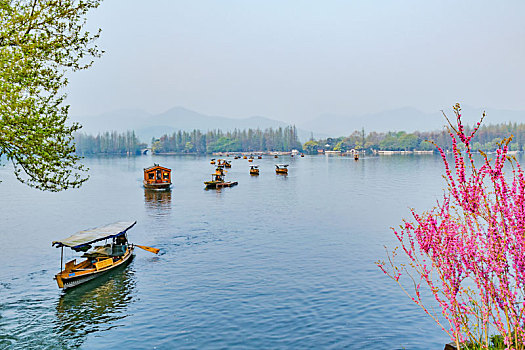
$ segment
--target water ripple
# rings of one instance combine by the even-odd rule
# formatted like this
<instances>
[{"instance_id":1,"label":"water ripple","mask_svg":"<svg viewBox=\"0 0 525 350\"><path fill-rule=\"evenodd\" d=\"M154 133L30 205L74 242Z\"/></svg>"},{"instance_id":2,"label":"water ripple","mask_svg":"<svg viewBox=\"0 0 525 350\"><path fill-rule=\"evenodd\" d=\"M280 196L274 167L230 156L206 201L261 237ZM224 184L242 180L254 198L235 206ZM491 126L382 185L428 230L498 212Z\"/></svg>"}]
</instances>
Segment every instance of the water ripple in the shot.
<instances>
[{"instance_id":1,"label":"water ripple","mask_svg":"<svg viewBox=\"0 0 525 350\"><path fill-rule=\"evenodd\" d=\"M165 349L258 349L262 348L383 349L419 349L442 348L447 339L401 291L375 267L373 262L385 256L383 245L394 243L389 227L398 225L412 206L424 210L433 205L443 186L439 157L367 157L357 162L346 158L310 157L289 159L290 176L275 176L273 158L259 160L261 175L257 178L249 177L247 161L235 160L227 178L239 182L239 186L218 191L204 191L202 181L208 178L211 169L207 159L190 157L92 158L85 161L91 169L91 180L80 190L54 194L37 192L12 181L9 176L2 176L3 198L11 203L3 208L2 229L4 246L20 246L20 237L24 237L24 249L6 249L0 257L0 349L71 349L142 348ZM57 250L50 248L50 242L79 230L120 219L135 219L139 222L128 234L135 243L161 248L158 256L137 249L135 259L128 267L66 293L59 293L52 278L59 264ZM151 193L140 187L141 170L154 162L170 167L176 185L171 191ZM108 174L123 180L108 189ZM26 219L25 213L32 213L31 221Z\"/></svg>"}]
</instances>

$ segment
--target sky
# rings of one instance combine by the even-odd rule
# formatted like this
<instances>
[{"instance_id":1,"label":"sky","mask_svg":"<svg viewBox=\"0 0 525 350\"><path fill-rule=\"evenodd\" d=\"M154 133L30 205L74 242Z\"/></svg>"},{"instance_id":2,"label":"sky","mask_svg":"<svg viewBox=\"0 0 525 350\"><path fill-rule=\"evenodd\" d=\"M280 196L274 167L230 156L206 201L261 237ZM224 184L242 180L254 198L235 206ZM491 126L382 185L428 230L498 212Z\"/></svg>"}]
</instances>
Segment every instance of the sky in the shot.
<instances>
[{"instance_id":1,"label":"sky","mask_svg":"<svg viewBox=\"0 0 525 350\"><path fill-rule=\"evenodd\" d=\"M123 109L138 109L157 114L175 106L182 106L205 114L241 118L257 115L294 123L310 120L324 114L357 115L377 112L408 106L427 112L438 111L459 102L476 107L525 110L525 1L489 1L311 0L107 0L88 16L88 28L102 28L102 35L97 44L106 52L90 69L72 74L67 91L72 115L93 115Z\"/></svg>"}]
</instances>

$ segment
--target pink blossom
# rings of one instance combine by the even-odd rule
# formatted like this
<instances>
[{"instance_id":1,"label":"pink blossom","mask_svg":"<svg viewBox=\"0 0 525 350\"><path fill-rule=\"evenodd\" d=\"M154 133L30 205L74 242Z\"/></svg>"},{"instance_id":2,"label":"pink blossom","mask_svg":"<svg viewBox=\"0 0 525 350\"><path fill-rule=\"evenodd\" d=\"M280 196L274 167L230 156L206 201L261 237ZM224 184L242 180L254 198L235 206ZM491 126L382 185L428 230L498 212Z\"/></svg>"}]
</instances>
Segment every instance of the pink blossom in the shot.
<instances>
[{"instance_id":1,"label":"pink blossom","mask_svg":"<svg viewBox=\"0 0 525 350\"><path fill-rule=\"evenodd\" d=\"M398 264L396 260L397 248L390 254L388 260L393 270L387 270L384 263L377 263L381 270L397 282L412 299L419 306L441 326L458 345L466 339L486 348L491 331L502 335L508 349L525 349L525 175L520 165L516 163L509 179L505 177L506 164L511 162L507 157L509 140L503 140L493 162L483 153L484 162L477 168L475 164L470 142L479 128L483 117L471 133L467 136L461 120L460 107L458 103L454 107L457 125L451 133L454 162L451 167L443 149L438 148L444 164L444 171L448 186L442 200L430 211L419 213L412 209L412 222L404 221L404 225L394 233L399 242L399 246L405 254L408 264ZM423 284L429 288L441 309L440 314L435 314L423 304L420 288ZM413 295L403 286L405 276L414 288ZM463 153L457 143L462 142Z\"/></svg>"}]
</instances>

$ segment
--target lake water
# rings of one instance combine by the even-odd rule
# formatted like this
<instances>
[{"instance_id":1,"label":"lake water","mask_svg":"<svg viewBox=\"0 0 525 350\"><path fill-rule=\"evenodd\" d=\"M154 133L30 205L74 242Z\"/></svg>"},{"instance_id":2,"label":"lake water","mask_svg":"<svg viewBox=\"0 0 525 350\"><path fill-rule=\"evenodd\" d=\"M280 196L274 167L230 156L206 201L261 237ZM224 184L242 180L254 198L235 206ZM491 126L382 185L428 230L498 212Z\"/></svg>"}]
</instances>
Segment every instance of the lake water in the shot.
<instances>
[{"instance_id":1,"label":"lake water","mask_svg":"<svg viewBox=\"0 0 525 350\"><path fill-rule=\"evenodd\" d=\"M9 166L0 168L0 235L3 247L0 257L0 348L97 349L117 348L138 349L405 349L442 349L448 338L399 288L376 267L374 262L385 257L384 244L392 247L395 243L390 227L399 225L413 206L420 211L429 209L443 193L442 164L438 156L407 156L364 157L357 162L350 158L320 156L265 158L253 161L262 169L259 177L250 177L248 160L233 160L226 179L240 182L237 187L206 191L203 184L214 170L207 157L149 156L126 158L88 158L83 161L90 169L90 179L81 189L55 193L44 193L27 187L14 180ZM78 231L119 220L137 220L136 226L129 231L130 242L161 248L158 256L136 248L134 259L128 267L65 293L58 289L53 278L60 268L60 250L51 247L51 242ZM142 187L143 168L155 162L171 168L174 185L170 193L147 192ZM276 175L273 168L276 161L290 163L288 176ZM80 255L67 250L67 259Z\"/></svg>"}]
</instances>

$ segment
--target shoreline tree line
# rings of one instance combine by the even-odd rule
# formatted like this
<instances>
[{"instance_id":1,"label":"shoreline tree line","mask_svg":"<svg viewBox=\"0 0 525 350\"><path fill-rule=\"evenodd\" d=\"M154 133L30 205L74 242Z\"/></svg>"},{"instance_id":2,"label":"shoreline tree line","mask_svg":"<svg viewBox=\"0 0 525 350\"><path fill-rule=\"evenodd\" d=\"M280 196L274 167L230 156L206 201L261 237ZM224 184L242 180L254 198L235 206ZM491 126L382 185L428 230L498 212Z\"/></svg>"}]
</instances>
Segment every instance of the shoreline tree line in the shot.
<instances>
[{"instance_id":1,"label":"shoreline tree line","mask_svg":"<svg viewBox=\"0 0 525 350\"><path fill-rule=\"evenodd\" d=\"M95 136L84 133L75 133L74 137L76 149L76 153L82 156L97 155L103 154L112 155L140 155L143 149L148 148L147 144L141 142L136 135L134 131L128 131L120 133L113 131L99 134Z\"/></svg>"},{"instance_id":2,"label":"shoreline tree line","mask_svg":"<svg viewBox=\"0 0 525 350\"><path fill-rule=\"evenodd\" d=\"M169 153L186 154L207 154L215 152L284 151L295 149L302 150L302 145L298 138L296 127L290 126L285 128L252 129L236 130L224 132L220 130L214 130L203 132L199 130L187 131L180 130L171 134L167 134L151 140L151 151L155 154ZM119 155L139 155L148 145L140 141L133 130L122 133L113 131L100 134L95 136L82 133L75 134L76 153L80 155L110 154Z\"/></svg>"},{"instance_id":3,"label":"shoreline tree line","mask_svg":"<svg viewBox=\"0 0 525 350\"><path fill-rule=\"evenodd\" d=\"M310 154L316 154L320 151L348 151L352 149L372 151L417 151L434 150L436 146L426 141L431 141L445 150L450 150L452 145L448 130L408 133L403 131L395 132L375 132L355 131L348 136L333 138L316 139L312 138L303 144L299 141L296 127L290 126L286 128L250 129L228 131L214 130L203 132L199 130L187 131L180 130L151 140L151 149L154 154L170 153L181 154L210 154L214 152L223 152L290 151L294 149ZM149 146L140 140L133 131L119 133L114 131L100 134L95 136L82 133L74 134L77 155L95 155L99 154L118 155L138 155ZM513 139L509 146L512 151L525 151L525 123L503 123L505 124L487 125L481 126L472 141L472 148L487 152L496 150L500 142L509 135L513 135ZM467 126L465 132L470 132L471 128Z\"/></svg>"},{"instance_id":4,"label":"shoreline tree line","mask_svg":"<svg viewBox=\"0 0 525 350\"><path fill-rule=\"evenodd\" d=\"M364 130L359 131L355 131L350 135L346 137L330 138L315 140L312 138L303 144L303 149L305 153L312 154L318 153L318 150L331 151L347 151L352 149L374 151L426 151L435 150L435 146L431 142L447 151L452 150L452 141L447 129L423 132L417 131L412 133L408 133L403 131L395 132L372 132L365 134ZM525 150L525 123L502 123L504 124L485 125L481 126L472 140L472 149L486 152L495 151L503 140L513 134L513 138L509 145L510 151L521 151ZM469 133L473 131L473 127L465 126L465 132Z\"/></svg>"},{"instance_id":5,"label":"shoreline tree line","mask_svg":"<svg viewBox=\"0 0 525 350\"><path fill-rule=\"evenodd\" d=\"M289 151L293 149L302 149L295 126L288 126L283 128L279 127L278 129L268 128L264 130L258 129L248 129L240 130L236 129L232 131L212 130L204 133L199 130L194 130L190 132L184 131L175 132L170 135L164 135L156 140L152 140L152 149L153 153L195 153L202 154L218 152L283 151Z\"/></svg>"}]
</instances>

